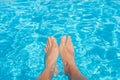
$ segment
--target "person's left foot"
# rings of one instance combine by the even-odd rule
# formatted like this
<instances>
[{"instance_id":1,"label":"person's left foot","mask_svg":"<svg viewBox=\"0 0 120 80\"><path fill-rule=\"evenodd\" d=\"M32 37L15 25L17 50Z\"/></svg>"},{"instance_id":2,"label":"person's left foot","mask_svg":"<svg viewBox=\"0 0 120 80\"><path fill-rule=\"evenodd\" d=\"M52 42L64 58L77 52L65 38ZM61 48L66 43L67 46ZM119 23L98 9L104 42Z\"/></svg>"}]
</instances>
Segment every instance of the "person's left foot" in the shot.
<instances>
[{"instance_id":1,"label":"person's left foot","mask_svg":"<svg viewBox=\"0 0 120 80\"><path fill-rule=\"evenodd\" d=\"M47 56L46 57L46 67L48 67L53 68L54 72L55 75L55 71L57 74L57 69L55 68L56 64L56 62L58 55L59 50L58 47L56 40L54 37L49 37L47 42L46 47L44 50L45 50Z\"/></svg>"}]
</instances>

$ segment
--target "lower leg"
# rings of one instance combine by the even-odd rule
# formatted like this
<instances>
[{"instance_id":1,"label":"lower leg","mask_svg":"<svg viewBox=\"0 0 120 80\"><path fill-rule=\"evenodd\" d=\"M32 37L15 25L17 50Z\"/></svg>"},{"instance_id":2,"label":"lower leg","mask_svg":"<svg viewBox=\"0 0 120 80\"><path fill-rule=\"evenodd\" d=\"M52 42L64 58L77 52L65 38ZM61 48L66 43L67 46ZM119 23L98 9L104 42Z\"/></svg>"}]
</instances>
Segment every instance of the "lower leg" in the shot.
<instances>
[{"instance_id":1,"label":"lower leg","mask_svg":"<svg viewBox=\"0 0 120 80\"><path fill-rule=\"evenodd\" d=\"M68 74L70 79L71 80L87 80L79 71L77 67L75 66L77 65L74 65L68 64L66 68L67 68L66 74Z\"/></svg>"},{"instance_id":2,"label":"lower leg","mask_svg":"<svg viewBox=\"0 0 120 80\"><path fill-rule=\"evenodd\" d=\"M39 80L50 80L52 76L51 68L47 67L38 79Z\"/></svg>"}]
</instances>

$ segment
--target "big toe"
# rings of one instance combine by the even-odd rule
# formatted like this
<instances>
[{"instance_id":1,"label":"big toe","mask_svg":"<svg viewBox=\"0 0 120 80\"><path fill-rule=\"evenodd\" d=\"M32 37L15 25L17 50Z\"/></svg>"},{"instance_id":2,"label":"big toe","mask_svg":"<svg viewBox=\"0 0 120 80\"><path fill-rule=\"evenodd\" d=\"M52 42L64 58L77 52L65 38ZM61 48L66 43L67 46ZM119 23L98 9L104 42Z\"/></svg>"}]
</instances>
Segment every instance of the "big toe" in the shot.
<instances>
[{"instance_id":1,"label":"big toe","mask_svg":"<svg viewBox=\"0 0 120 80\"><path fill-rule=\"evenodd\" d=\"M50 37L52 38L52 44L53 46L57 46L57 42L55 38L54 37Z\"/></svg>"},{"instance_id":2,"label":"big toe","mask_svg":"<svg viewBox=\"0 0 120 80\"><path fill-rule=\"evenodd\" d=\"M69 46L73 46L72 40L70 36L68 36L66 44Z\"/></svg>"},{"instance_id":3,"label":"big toe","mask_svg":"<svg viewBox=\"0 0 120 80\"><path fill-rule=\"evenodd\" d=\"M66 44L66 36L63 36L61 39L60 47L61 46L62 46Z\"/></svg>"}]
</instances>

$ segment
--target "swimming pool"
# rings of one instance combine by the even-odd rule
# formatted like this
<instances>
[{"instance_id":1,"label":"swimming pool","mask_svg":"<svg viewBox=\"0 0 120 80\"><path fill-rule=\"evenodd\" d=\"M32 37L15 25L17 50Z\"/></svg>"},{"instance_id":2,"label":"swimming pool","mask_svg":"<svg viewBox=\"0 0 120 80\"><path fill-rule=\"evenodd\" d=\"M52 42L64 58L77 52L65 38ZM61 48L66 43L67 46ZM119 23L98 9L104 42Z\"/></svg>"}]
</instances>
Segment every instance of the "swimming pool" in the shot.
<instances>
[{"instance_id":1,"label":"swimming pool","mask_svg":"<svg viewBox=\"0 0 120 80\"><path fill-rule=\"evenodd\" d=\"M0 80L33 80L40 75L45 66L44 63L44 56L45 58L44 50L43 52L48 36L52 36L56 37L59 44L61 36L66 35L70 35L72 38L75 50L75 59L77 66L82 73L90 80L120 80L120 0L0 0ZM63 74L63 67L62 62L59 56L57 63L59 67L59 71L58 75L51 80L66 80L69 78Z\"/></svg>"}]
</instances>

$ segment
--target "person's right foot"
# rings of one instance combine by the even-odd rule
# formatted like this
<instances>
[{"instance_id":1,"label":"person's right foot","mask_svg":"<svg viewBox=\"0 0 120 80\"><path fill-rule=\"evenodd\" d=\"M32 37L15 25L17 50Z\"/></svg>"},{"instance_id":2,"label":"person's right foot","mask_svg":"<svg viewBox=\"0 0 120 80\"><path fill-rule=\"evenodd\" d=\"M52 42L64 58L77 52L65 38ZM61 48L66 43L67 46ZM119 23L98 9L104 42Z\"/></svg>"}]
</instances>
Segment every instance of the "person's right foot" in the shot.
<instances>
[{"instance_id":1,"label":"person's right foot","mask_svg":"<svg viewBox=\"0 0 120 80\"><path fill-rule=\"evenodd\" d=\"M71 38L70 37L69 35L68 38L65 36L64 35L61 39L60 48L59 46L60 54L61 55L64 65L64 69L65 73L68 73L68 69L70 65L75 65L74 58L74 49Z\"/></svg>"}]
</instances>

